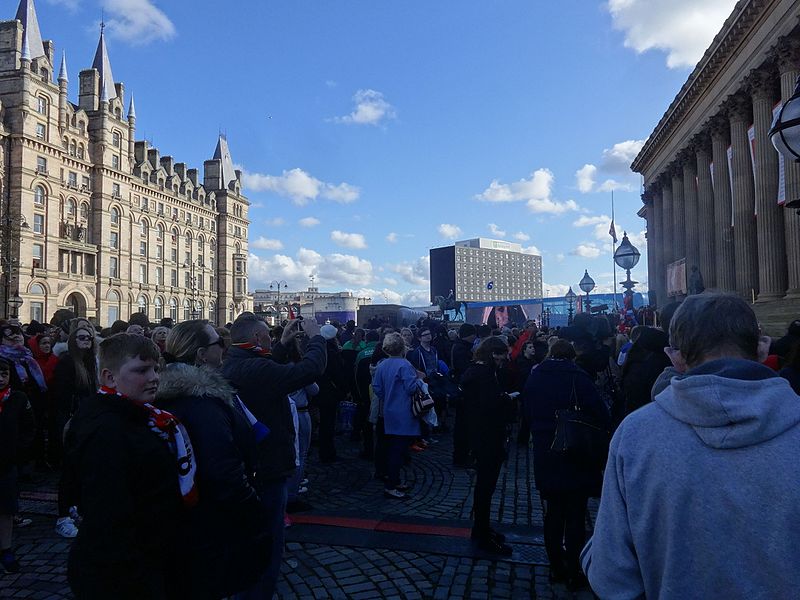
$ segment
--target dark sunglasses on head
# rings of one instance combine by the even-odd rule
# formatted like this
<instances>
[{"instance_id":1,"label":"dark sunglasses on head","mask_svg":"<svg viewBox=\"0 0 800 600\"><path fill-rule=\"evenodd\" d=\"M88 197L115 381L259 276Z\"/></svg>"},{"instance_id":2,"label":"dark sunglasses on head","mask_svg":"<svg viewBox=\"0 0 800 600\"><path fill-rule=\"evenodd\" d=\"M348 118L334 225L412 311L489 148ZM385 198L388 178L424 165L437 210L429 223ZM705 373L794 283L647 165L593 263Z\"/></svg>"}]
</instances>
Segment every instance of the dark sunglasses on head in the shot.
<instances>
[{"instance_id":1,"label":"dark sunglasses on head","mask_svg":"<svg viewBox=\"0 0 800 600\"><path fill-rule=\"evenodd\" d=\"M208 348L215 345L219 345L220 347L224 349L225 345L225 343L222 337L218 337L215 341L208 343L203 347Z\"/></svg>"},{"instance_id":2,"label":"dark sunglasses on head","mask_svg":"<svg viewBox=\"0 0 800 600\"><path fill-rule=\"evenodd\" d=\"M89 341L93 339L92 336L85 334L75 335L75 339L79 341Z\"/></svg>"}]
</instances>

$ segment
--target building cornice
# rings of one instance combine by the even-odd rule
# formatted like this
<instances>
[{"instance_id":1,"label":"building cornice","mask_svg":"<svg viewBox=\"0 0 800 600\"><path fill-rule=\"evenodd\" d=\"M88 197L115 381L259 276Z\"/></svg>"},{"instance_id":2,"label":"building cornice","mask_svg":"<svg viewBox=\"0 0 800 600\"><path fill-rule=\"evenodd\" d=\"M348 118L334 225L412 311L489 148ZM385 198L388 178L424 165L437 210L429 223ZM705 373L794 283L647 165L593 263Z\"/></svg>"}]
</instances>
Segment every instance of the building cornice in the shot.
<instances>
[{"instance_id":1,"label":"building cornice","mask_svg":"<svg viewBox=\"0 0 800 600\"><path fill-rule=\"evenodd\" d=\"M777 0L739 0L733 10L693 71L690 75L631 165L633 172L643 173L661 146L673 133L699 100L715 81L753 31L755 26L770 10Z\"/></svg>"}]
</instances>

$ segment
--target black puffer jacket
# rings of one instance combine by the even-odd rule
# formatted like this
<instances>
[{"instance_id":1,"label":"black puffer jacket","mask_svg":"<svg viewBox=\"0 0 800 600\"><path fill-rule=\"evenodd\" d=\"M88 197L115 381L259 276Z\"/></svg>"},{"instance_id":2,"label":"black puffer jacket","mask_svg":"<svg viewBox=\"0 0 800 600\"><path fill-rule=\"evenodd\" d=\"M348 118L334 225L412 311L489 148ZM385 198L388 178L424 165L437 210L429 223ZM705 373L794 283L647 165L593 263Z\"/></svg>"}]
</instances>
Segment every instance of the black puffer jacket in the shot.
<instances>
[{"instance_id":1,"label":"black puffer jacket","mask_svg":"<svg viewBox=\"0 0 800 600\"><path fill-rule=\"evenodd\" d=\"M149 429L147 412L141 407L118 396L97 394L83 402L71 422L66 441L66 465L75 475L78 507L83 521L69 554L68 579L77 598L122 599L161 598L168 596L168 576L178 575L184 568L175 546L184 513L178 479L177 461L167 442Z\"/></svg>"},{"instance_id":2,"label":"black puffer jacket","mask_svg":"<svg viewBox=\"0 0 800 600\"><path fill-rule=\"evenodd\" d=\"M214 599L224 597L249 588L267 567L271 543L263 507L254 487L253 477L256 454L255 438L249 423L235 399L235 392L221 374L210 369L172 363L162 373L155 404L175 415L188 430L197 462L196 484L199 496L199 503L189 511L186 532L180 536L182 550L190 559L190 570L186 582L193 587L189 597L199 599Z\"/></svg>"},{"instance_id":3,"label":"black puffer jacket","mask_svg":"<svg viewBox=\"0 0 800 600\"><path fill-rule=\"evenodd\" d=\"M509 425L514 419L513 401L506 392L494 367L486 364L472 363L461 378L464 402L468 415L470 448L474 457L481 461L505 460L507 442L509 434Z\"/></svg>"},{"instance_id":4,"label":"black puffer jacket","mask_svg":"<svg viewBox=\"0 0 800 600\"><path fill-rule=\"evenodd\" d=\"M315 336L309 341L303 358L298 363L282 364L268 356L234 346L229 350L222 368L222 374L233 386L249 410L272 431L259 446L256 467L257 483L273 481L291 476L296 470L294 441L295 435L292 415L287 395L314 382L324 373L326 365L326 340L321 336ZM278 357L285 353L280 347L272 350Z\"/></svg>"},{"instance_id":5,"label":"black puffer jacket","mask_svg":"<svg viewBox=\"0 0 800 600\"><path fill-rule=\"evenodd\" d=\"M669 339L668 334L660 330L648 327L643 330L640 336L628 352L622 372L622 387L625 400L625 416L645 405L651 401L651 390L658 377L671 363L663 349L669 345Z\"/></svg>"},{"instance_id":6,"label":"black puffer jacket","mask_svg":"<svg viewBox=\"0 0 800 600\"><path fill-rule=\"evenodd\" d=\"M35 422L32 407L25 394L18 391L12 391L4 404L0 413L0 476L5 475L25 456L29 447L33 443L35 428Z\"/></svg>"}]
</instances>

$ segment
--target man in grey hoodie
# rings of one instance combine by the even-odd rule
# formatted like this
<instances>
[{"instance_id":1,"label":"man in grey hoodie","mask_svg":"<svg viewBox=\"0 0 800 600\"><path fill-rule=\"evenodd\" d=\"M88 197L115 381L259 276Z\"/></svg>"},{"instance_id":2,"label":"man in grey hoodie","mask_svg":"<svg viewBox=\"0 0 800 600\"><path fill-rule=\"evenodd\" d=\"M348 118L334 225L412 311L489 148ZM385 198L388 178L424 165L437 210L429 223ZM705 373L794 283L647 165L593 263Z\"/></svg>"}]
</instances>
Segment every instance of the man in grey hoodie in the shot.
<instances>
[{"instance_id":1,"label":"man in grey hoodie","mask_svg":"<svg viewBox=\"0 0 800 600\"><path fill-rule=\"evenodd\" d=\"M800 520L797 513L800 502L800 401L787 382L757 361L766 356L770 338L762 338L755 316L746 301L730 295L705 294L688 297L675 314L670 327L670 346L666 350L678 373L652 403L632 413L621 423L612 440L594 534L582 553L582 564L595 593L601 598L717 599L794 598L800 589Z\"/></svg>"}]
</instances>

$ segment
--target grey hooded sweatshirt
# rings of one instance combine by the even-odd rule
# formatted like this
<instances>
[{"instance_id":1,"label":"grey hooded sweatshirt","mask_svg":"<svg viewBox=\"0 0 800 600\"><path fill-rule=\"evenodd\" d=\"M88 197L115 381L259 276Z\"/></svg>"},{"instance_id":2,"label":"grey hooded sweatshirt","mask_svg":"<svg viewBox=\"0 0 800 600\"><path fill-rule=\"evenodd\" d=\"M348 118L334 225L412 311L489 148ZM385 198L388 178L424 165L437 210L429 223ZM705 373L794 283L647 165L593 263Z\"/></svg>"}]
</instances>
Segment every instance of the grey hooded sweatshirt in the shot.
<instances>
[{"instance_id":1,"label":"grey hooded sweatshirt","mask_svg":"<svg viewBox=\"0 0 800 600\"><path fill-rule=\"evenodd\" d=\"M623 421L612 439L594 535L582 552L582 565L596 594L603 599L778 599L798 597L800 590L800 412L800 398L792 390L788 382L757 362L737 359L719 359L704 364L682 376L673 378L669 386L657 395L654 402L634 412Z\"/></svg>"}]
</instances>

